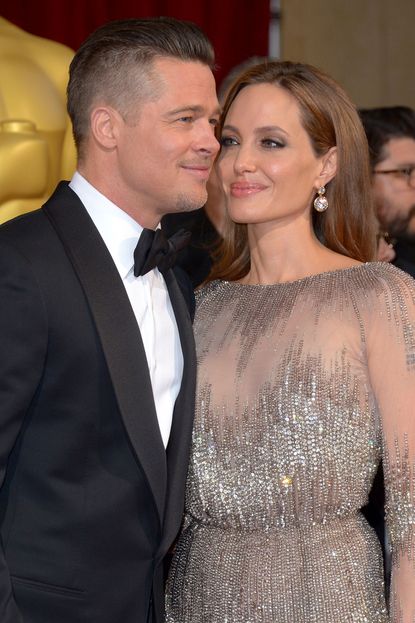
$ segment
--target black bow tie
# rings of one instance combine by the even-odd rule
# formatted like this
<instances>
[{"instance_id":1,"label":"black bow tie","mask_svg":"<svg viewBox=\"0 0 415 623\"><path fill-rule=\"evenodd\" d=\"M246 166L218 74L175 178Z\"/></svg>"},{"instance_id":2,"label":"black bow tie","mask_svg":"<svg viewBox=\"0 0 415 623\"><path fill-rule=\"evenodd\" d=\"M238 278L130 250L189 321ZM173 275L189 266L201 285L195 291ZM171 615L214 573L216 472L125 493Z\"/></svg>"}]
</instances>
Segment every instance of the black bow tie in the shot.
<instances>
[{"instance_id":1,"label":"black bow tie","mask_svg":"<svg viewBox=\"0 0 415 623\"><path fill-rule=\"evenodd\" d=\"M134 251L134 273L135 277L144 275L156 267L163 273L173 266L177 258L178 252L188 244L191 237L191 233L183 229L180 230L168 239L160 228L155 231L148 229L143 229L138 242Z\"/></svg>"}]
</instances>

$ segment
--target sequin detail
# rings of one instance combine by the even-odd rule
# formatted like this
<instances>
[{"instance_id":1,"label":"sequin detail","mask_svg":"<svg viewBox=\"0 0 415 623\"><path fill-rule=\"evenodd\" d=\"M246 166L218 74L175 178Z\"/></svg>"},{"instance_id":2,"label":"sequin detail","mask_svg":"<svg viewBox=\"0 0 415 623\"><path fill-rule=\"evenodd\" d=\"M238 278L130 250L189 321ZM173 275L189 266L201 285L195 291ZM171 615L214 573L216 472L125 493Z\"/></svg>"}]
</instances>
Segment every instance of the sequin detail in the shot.
<instances>
[{"instance_id":1,"label":"sequin detail","mask_svg":"<svg viewBox=\"0 0 415 623\"><path fill-rule=\"evenodd\" d=\"M398 438L395 438L392 450L386 449L384 461L385 474L391 485L388 489L388 494L386 502L386 516L388 524L393 558L396 565L404 554L415 565L415 459L410 460L408 435L404 433L402 448Z\"/></svg>"},{"instance_id":2,"label":"sequin detail","mask_svg":"<svg viewBox=\"0 0 415 623\"><path fill-rule=\"evenodd\" d=\"M378 262L270 286L250 286L226 282L213 282L198 293L195 332L199 365L196 414L187 484L185 524L176 548L167 587L167 623L385 623L390 621L385 605L381 551L375 535L360 513L385 448L396 448L388 456L387 479L390 523L399 556L413 556L413 488L405 485L410 474L405 466L413 465L415 434L408 435L409 411L403 414L399 396L415 384L414 350L415 290L412 280L392 266ZM391 405L400 410L402 419L398 438L407 440L399 454L388 431L396 427ZM390 365L403 384L393 396L383 375ZM396 590L394 611L410 612ZM409 568L415 583L415 565Z\"/></svg>"}]
</instances>

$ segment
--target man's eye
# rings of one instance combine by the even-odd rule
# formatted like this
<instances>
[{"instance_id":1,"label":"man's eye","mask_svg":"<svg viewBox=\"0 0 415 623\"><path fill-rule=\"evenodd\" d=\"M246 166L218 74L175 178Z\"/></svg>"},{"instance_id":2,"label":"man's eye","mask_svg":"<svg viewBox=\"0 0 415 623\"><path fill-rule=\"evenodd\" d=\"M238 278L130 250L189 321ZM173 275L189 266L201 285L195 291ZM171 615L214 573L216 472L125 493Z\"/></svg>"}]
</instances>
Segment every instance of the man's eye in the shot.
<instances>
[{"instance_id":1,"label":"man's eye","mask_svg":"<svg viewBox=\"0 0 415 623\"><path fill-rule=\"evenodd\" d=\"M219 119L217 118L213 118L209 120L209 122L213 127L217 127L219 123Z\"/></svg>"},{"instance_id":2,"label":"man's eye","mask_svg":"<svg viewBox=\"0 0 415 623\"><path fill-rule=\"evenodd\" d=\"M189 123L193 121L193 117L191 116L190 116L179 117L178 121L185 123Z\"/></svg>"}]
</instances>

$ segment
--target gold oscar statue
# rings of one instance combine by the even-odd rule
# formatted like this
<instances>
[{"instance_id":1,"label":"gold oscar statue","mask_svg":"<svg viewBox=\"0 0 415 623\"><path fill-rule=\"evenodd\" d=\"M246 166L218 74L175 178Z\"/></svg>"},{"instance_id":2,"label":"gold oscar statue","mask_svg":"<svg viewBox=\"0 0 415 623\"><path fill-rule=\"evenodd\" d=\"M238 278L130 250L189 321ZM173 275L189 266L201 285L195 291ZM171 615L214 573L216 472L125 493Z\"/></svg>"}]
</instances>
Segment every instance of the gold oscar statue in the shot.
<instances>
[{"instance_id":1,"label":"gold oscar statue","mask_svg":"<svg viewBox=\"0 0 415 623\"><path fill-rule=\"evenodd\" d=\"M76 165L76 155L71 126L66 110L66 91L69 65L74 52L62 44L29 34L0 17L0 223L25 212L38 208L50 195L59 180L71 177Z\"/></svg>"}]
</instances>

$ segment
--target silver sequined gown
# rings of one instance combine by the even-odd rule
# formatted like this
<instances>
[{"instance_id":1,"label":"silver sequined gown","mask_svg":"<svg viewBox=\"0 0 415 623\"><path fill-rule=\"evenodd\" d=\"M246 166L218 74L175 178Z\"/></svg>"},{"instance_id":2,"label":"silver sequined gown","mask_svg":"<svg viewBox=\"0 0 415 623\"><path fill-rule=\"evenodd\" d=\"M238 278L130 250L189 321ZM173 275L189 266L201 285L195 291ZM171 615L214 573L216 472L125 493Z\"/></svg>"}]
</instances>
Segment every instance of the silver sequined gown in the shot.
<instances>
[{"instance_id":1,"label":"silver sequined gown","mask_svg":"<svg viewBox=\"0 0 415 623\"><path fill-rule=\"evenodd\" d=\"M394 267L384 263L372 263L269 286L214 281L198 293L195 329L199 367L196 416L187 486L185 523L176 548L167 589L167 623L414 623L415 614L415 281ZM377 539L359 511L365 504L378 463L383 455L387 494L387 517L393 548L392 610L389 616L385 608L381 554Z\"/></svg>"}]
</instances>

